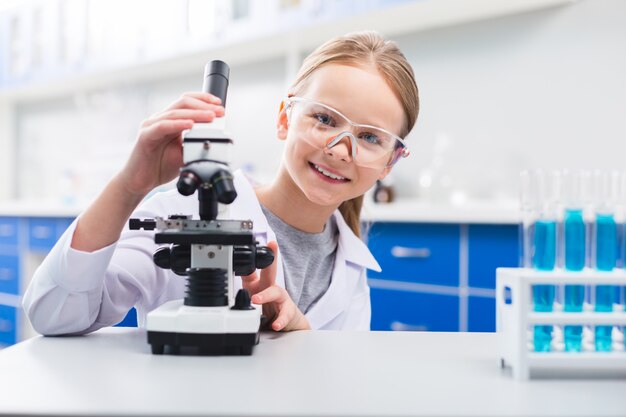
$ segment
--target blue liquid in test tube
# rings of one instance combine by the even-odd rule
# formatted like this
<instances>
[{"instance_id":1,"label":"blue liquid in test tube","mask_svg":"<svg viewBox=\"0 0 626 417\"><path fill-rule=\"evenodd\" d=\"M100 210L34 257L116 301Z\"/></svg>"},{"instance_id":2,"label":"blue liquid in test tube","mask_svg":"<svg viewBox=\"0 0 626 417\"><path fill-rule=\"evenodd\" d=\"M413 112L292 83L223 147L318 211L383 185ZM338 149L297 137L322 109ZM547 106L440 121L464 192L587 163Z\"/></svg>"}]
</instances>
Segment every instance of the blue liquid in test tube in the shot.
<instances>
[{"instance_id":1,"label":"blue liquid in test tube","mask_svg":"<svg viewBox=\"0 0 626 417\"><path fill-rule=\"evenodd\" d=\"M553 270L555 265L556 257L556 222L552 220L539 220L535 224L534 239L533 268L540 270ZM554 285L533 285L533 299L534 311L541 312L551 312L553 308L555 289ZM551 343L553 326L547 325L535 325L533 339L535 352L549 352Z\"/></svg>"},{"instance_id":2,"label":"blue liquid in test tube","mask_svg":"<svg viewBox=\"0 0 626 417\"><path fill-rule=\"evenodd\" d=\"M596 217L596 269L604 271L611 271L615 267L618 246L617 239L617 229L613 214L598 214ZM598 285L596 288L596 296L595 311L600 312L612 312L616 287L608 285ZM595 333L595 345L596 351L611 351L612 339L612 326L596 326Z\"/></svg>"},{"instance_id":3,"label":"blue liquid in test tube","mask_svg":"<svg viewBox=\"0 0 626 417\"><path fill-rule=\"evenodd\" d=\"M569 209L565 211L564 226L565 264L565 269L571 271L579 271L583 269L585 265L586 255L586 241L585 226L582 209ZM564 311L569 312L582 312L583 305L585 294L585 287L581 285L565 285ZM577 352L582 350L582 326L564 326L564 334L565 350L570 351Z\"/></svg>"}]
</instances>

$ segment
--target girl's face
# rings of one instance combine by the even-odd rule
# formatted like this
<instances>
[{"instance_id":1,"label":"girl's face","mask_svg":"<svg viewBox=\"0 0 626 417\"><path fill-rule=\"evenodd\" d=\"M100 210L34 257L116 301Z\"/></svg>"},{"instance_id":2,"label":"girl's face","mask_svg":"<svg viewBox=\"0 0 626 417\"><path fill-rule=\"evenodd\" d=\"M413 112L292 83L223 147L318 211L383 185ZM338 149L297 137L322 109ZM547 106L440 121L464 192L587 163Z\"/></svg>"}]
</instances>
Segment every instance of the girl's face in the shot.
<instances>
[{"instance_id":1,"label":"girl's face","mask_svg":"<svg viewBox=\"0 0 626 417\"><path fill-rule=\"evenodd\" d=\"M297 124L288 124L286 113L282 112L278 122L278 138L286 141L283 164L292 180L311 202L324 206L338 206L344 201L360 196L375 184L376 180L384 178L390 169L383 164L376 168L356 165L352 159L350 140L346 138L330 149L323 149L310 145L311 141L304 138L309 132L300 130ZM404 111L400 101L374 66L361 66L357 67L335 64L327 64L313 72L297 96L320 102L335 109L356 123L379 127L397 135L401 130L404 120Z\"/></svg>"}]
</instances>

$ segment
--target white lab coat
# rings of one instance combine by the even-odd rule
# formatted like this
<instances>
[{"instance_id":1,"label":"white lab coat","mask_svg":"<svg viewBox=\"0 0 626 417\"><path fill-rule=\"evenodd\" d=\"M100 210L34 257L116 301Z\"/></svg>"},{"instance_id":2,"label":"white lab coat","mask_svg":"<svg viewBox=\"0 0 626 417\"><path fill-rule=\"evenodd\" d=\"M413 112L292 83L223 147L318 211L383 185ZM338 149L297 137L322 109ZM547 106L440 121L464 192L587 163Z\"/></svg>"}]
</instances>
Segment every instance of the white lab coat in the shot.
<instances>
[{"instance_id":1,"label":"white lab coat","mask_svg":"<svg viewBox=\"0 0 626 417\"><path fill-rule=\"evenodd\" d=\"M119 322L133 305L137 309L139 326L144 326L146 314L167 301L184 297L185 279L153 264L152 256L157 247L154 241L154 232L140 231L125 229L118 242L91 253L76 251L69 246L76 226L76 220L63 235L35 273L23 299L24 309L36 331L46 335L88 333ZM306 315L312 329L347 330L370 330L371 307L365 269L381 270L367 247L349 228L338 210L334 214L339 232L337 252L330 287ZM235 185L239 197L230 206L230 217L234 219L252 219L257 240L263 245L276 238L262 211L253 188L241 172L235 172ZM192 214L196 219L198 215L198 201L196 196L184 197L174 190L156 194L145 202L133 213L132 217L150 218L172 214ZM285 287L282 262L279 262L276 279L277 286ZM241 287L241 279L235 279L235 291Z\"/></svg>"}]
</instances>

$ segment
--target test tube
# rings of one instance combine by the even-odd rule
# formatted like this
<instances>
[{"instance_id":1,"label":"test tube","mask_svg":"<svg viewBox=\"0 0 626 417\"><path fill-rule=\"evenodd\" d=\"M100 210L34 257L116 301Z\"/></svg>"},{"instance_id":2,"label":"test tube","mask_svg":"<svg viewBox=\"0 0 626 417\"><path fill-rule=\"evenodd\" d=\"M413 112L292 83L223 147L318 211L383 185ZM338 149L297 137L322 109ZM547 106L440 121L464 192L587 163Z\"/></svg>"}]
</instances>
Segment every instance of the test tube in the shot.
<instances>
[{"instance_id":1,"label":"test tube","mask_svg":"<svg viewBox=\"0 0 626 417\"><path fill-rule=\"evenodd\" d=\"M520 239L520 266L524 268L533 268L534 226L538 215L536 193L537 193L534 174L527 170L520 173L520 190L521 216L520 231L519 235Z\"/></svg>"},{"instance_id":2,"label":"test tube","mask_svg":"<svg viewBox=\"0 0 626 417\"><path fill-rule=\"evenodd\" d=\"M589 173L582 171L564 172L563 185L563 202L564 206L563 223L563 259L564 269L568 271L582 271L587 263L587 242L588 236L584 210L586 202L589 198L588 194ZM585 285L564 285L564 312L582 312L585 295ZM564 326L564 336L565 352L578 352L582 350L582 338L583 326L577 325Z\"/></svg>"},{"instance_id":3,"label":"test tube","mask_svg":"<svg viewBox=\"0 0 626 417\"><path fill-rule=\"evenodd\" d=\"M619 186L620 190L618 200L618 207L617 214L619 217L618 221L620 225L620 241L619 258L620 266L626 269L626 191L626 172L621 172L620 177ZM624 311L626 311L626 286L619 286L620 296L620 301L624 307ZM624 350L626 350L626 325L622 329L622 333L624 340Z\"/></svg>"},{"instance_id":4,"label":"test tube","mask_svg":"<svg viewBox=\"0 0 626 417\"><path fill-rule=\"evenodd\" d=\"M556 261L556 214L550 180L544 171L535 171L531 178L531 184L536 187L536 193L538 213L538 217L533 226L532 234L533 238L532 265L536 270L549 271L554 269ZM538 284L532 286L534 312L552 312L555 294L555 286ZM547 352L551 350L553 325L535 325L533 331L533 343L535 352Z\"/></svg>"},{"instance_id":5,"label":"test tube","mask_svg":"<svg viewBox=\"0 0 626 417\"><path fill-rule=\"evenodd\" d=\"M596 210L594 241L595 268L600 271L612 271L616 265L618 248L617 231L617 224L615 220L615 206L617 202L619 173L597 172L594 177L596 184L597 195L595 204ZM615 295L616 287L608 285L597 285L595 293L595 312L612 312ZM595 345L596 351L612 351L612 326L595 326Z\"/></svg>"}]
</instances>

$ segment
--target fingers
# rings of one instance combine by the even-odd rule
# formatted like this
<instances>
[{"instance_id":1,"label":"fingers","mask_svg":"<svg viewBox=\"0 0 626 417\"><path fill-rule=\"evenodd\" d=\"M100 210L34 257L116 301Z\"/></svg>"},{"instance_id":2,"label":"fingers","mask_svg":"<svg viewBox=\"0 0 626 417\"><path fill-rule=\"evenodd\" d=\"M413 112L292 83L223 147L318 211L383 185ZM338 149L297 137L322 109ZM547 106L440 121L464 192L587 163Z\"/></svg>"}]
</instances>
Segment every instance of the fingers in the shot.
<instances>
[{"instance_id":1,"label":"fingers","mask_svg":"<svg viewBox=\"0 0 626 417\"><path fill-rule=\"evenodd\" d=\"M211 109L179 109L167 110L148 119L143 122L142 127L148 127L162 120L174 120L179 119L192 120L198 123L208 123L212 121L217 117L223 116L224 112L223 108L219 107L215 107Z\"/></svg>"},{"instance_id":2,"label":"fingers","mask_svg":"<svg viewBox=\"0 0 626 417\"><path fill-rule=\"evenodd\" d=\"M213 109L219 107L223 108L221 105L221 100L213 95L206 93L185 93L177 100L168 107L168 110L175 109L181 109L185 108L190 109Z\"/></svg>"},{"instance_id":3,"label":"fingers","mask_svg":"<svg viewBox=\"0 0 626 417\"><path fill-rule=\"evenodd\" d=\"M184 94L176 101L169 106L165 111L157 113L146 120L142 123L143 129L163 120L184 119L192 120L196 122L211 122L217 117L223 116L225 111L221 104L221 99L208 93L196 92Z\"/></svg>"},{"instance_id":4,"label":"fingers","mask_svg":"<svg viewBox=\"0 0 626 417\"><path fill-rule=\"evenodd\" d=\"M193 91L191 92L182 93L181 98L187 96L195 98L215 104L221 105L221 100L220 98L209 93Z\"/></svg>"},{"instance_id":5,"label":"fingers","mask_svg":"<svg viewBox=\"0 0 626 417\"><path fill-rule=\"evenodd\" d=\"M285 328L291 321L299 311L289 296L285 289L284 289L275 285L264 290L257 294L253 295L251 301L256 304L264 304L273 303L277 305L278 315L271 325L272 329L276 331L279 331Z\"/></svg>"},{"instance_id":6,"label":"fingers","mask_svg":"<svg viewBox=\"0 0 626 417\"><path fill-rule=\"evenodd\" d=\"M179 134L186 129L190 129L193 125L193 120L183 119L176 120L161 120L142 130L142 136L151 139L158 140L165 137L169 137L173 135Z\"/></svg>"},{"instance_id":7,"label":"fingers","mask_svg":"<svg viewBox=\"0 0 626 417\"><path fill-rule=\"evenodd\" d=\"M256 294L258 291L258 285L255 284L257 284L259 280L259 276L256 271L249 275L243 275L241 276L242 282L242 287L245 289L252 295Z\"/></svg>"},{"instance_id":8,"label":"fingers","mask_svg":"<svg viewBox=\"0 0 626 417\"><path fill-rule=\"evenodd\" d=\"M270 266L260 271L260 274L256 271L251 274L245 276L241 276L242 282L242 286L252 295L258 293L275 284L277 269L278 247L277 242L271 241L266 245L275 253L274 261Z\"/></svg>"},{"instance_id":9,"label":"fingers","mask_svg":"<svg viewBox=\"0 0 626 417\"><path fill-rule=\"evenodd\" d=\"M284 308L280 309L278 315L274 321L272 322L271 326L274 331L290 330L286 328L292 321L299 312L293 301L284 306Z\"/></svg>"},{"instance_id":10,"label":"fingers","mask_svg":"<svg viewBox=\"0 0 626 417\"><path fill-rule=\"evenodd\" d=\"M263 304L271 302L282 303L290 299L285 289L274 285L252 296L251 301L256 304Z\"/></svg>"},{"instance_id":11,"label":"fingers","mask_svg":"<svg viewBox=\"0 0 626 417\"><path fill-rule=\"evenodd\" d=\"M274 260L272 264L266 268L261 271L261 275L260 280L262 285L269 287L274 285L276 281L276 277L278 262L279 254L278 249L278 245L276 241L271 241L267 243L267 247L271 249L274 254Z\"/></svg>"}]
</instances>

